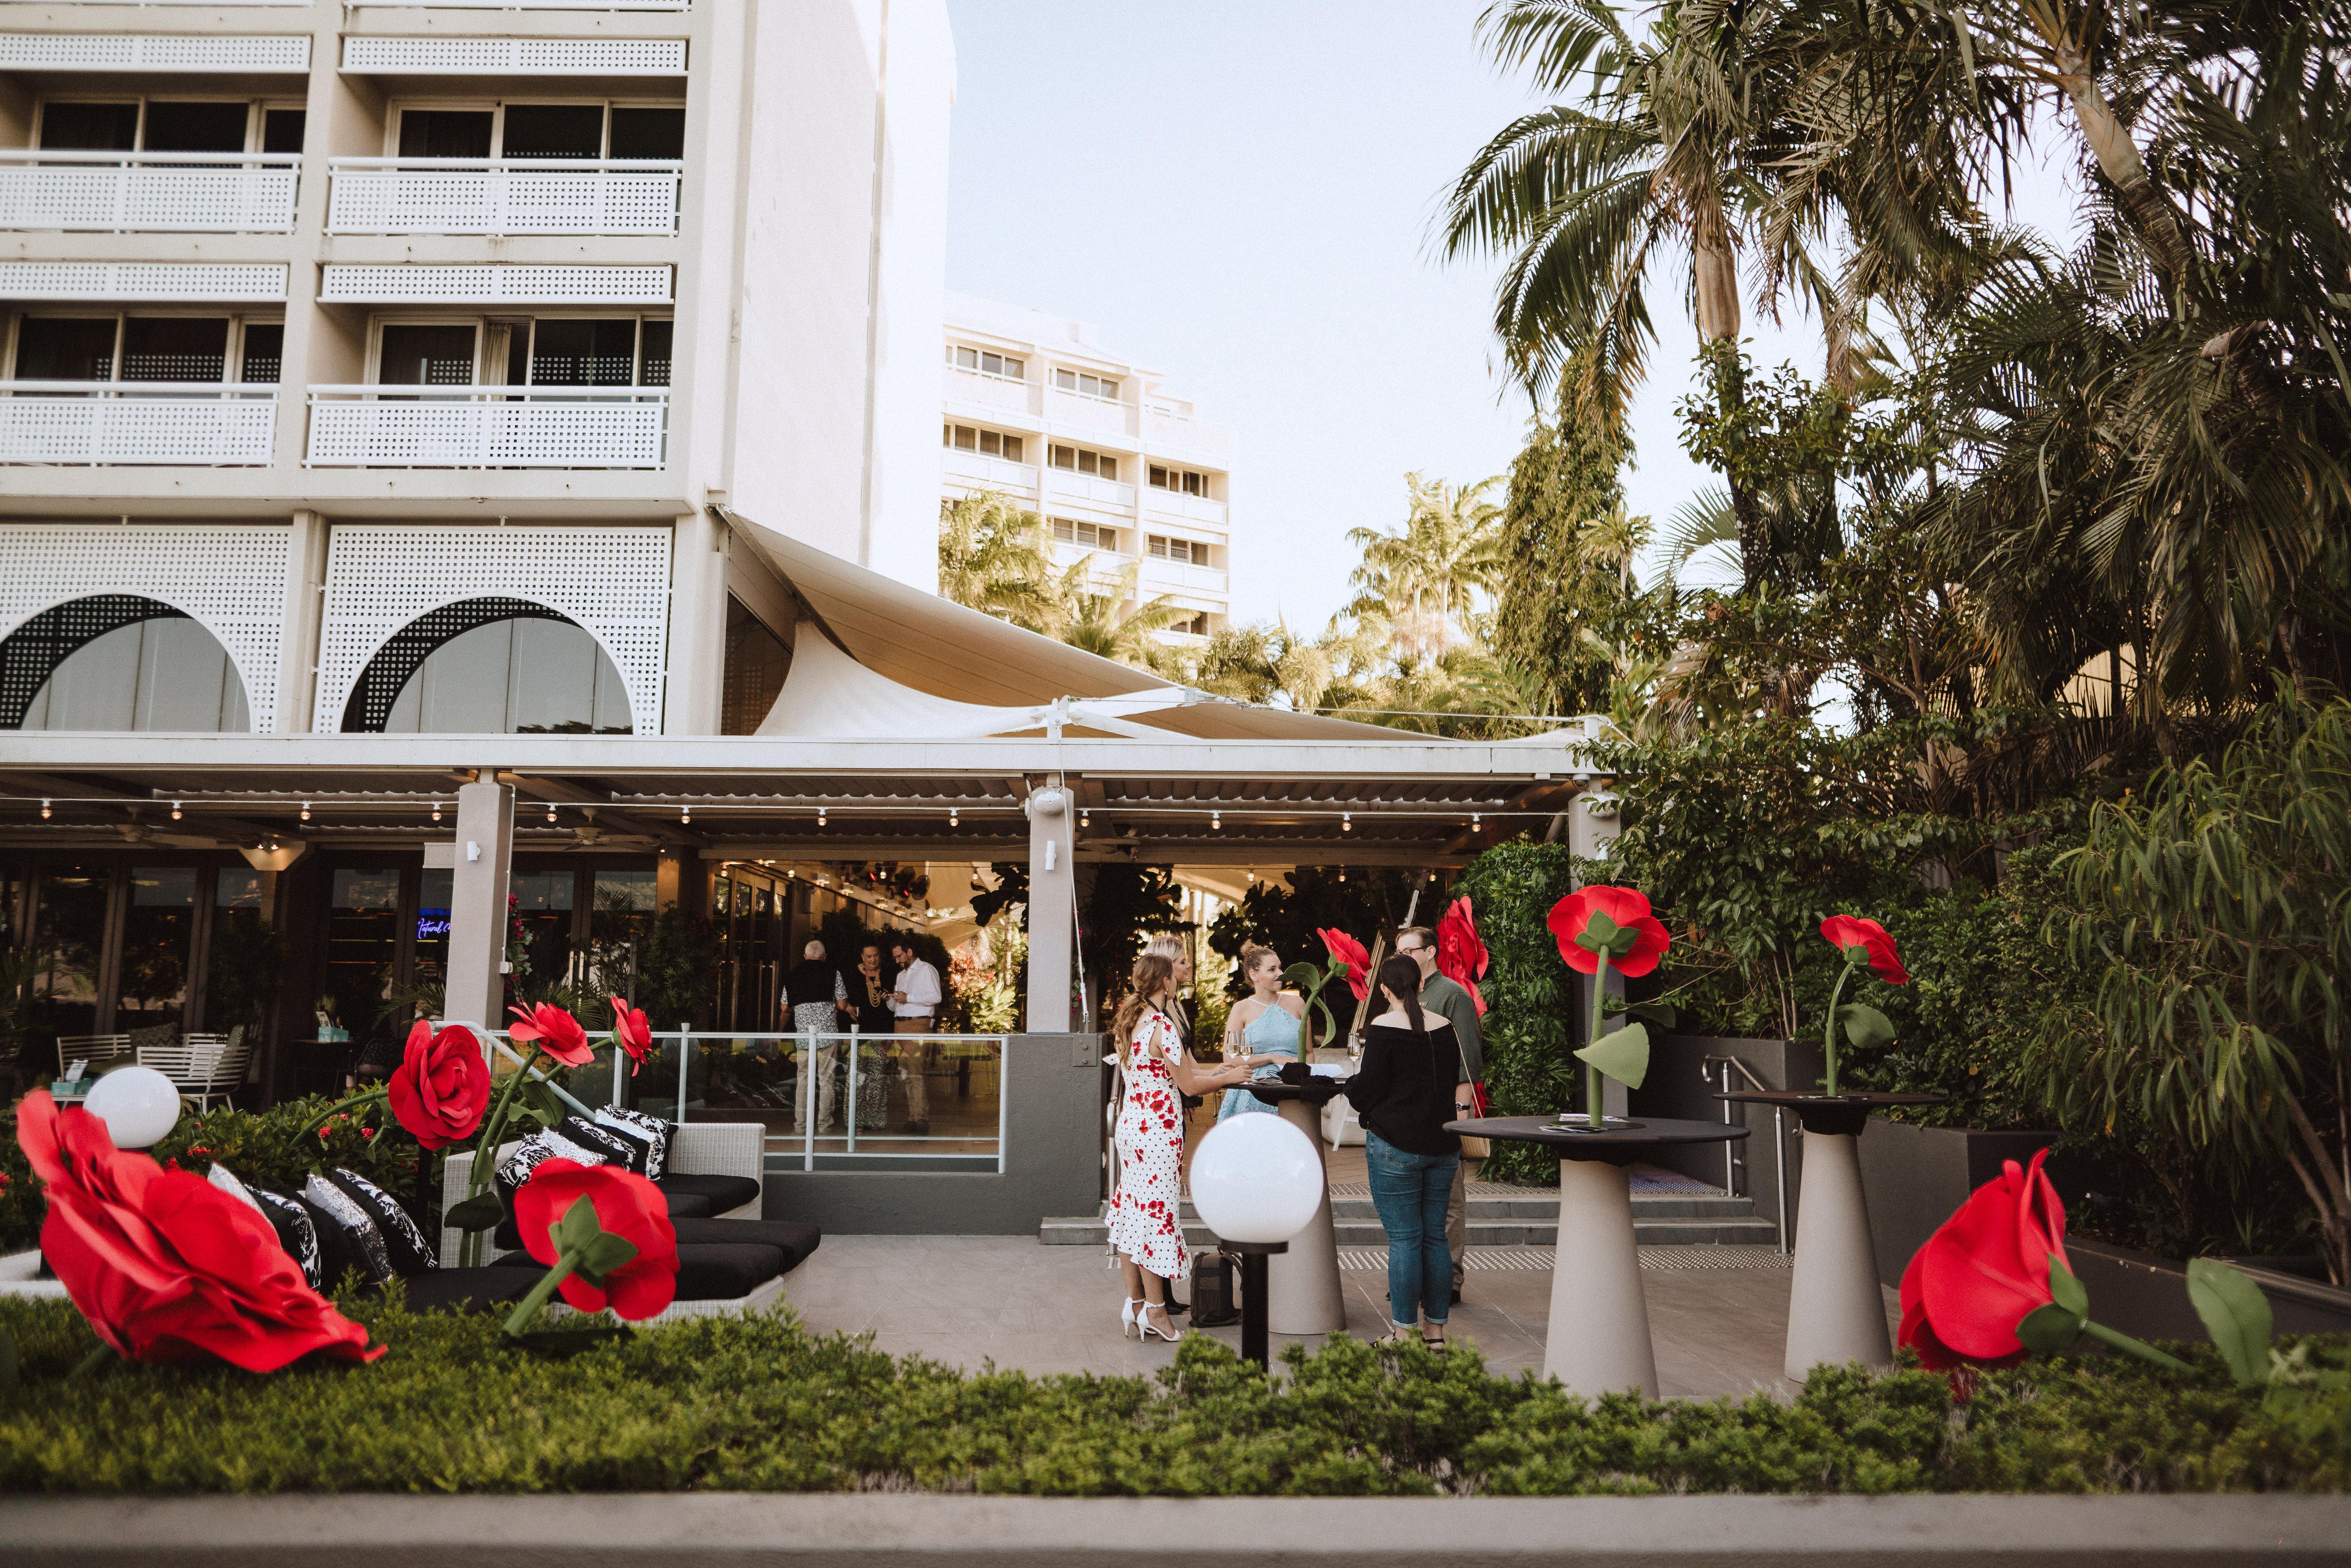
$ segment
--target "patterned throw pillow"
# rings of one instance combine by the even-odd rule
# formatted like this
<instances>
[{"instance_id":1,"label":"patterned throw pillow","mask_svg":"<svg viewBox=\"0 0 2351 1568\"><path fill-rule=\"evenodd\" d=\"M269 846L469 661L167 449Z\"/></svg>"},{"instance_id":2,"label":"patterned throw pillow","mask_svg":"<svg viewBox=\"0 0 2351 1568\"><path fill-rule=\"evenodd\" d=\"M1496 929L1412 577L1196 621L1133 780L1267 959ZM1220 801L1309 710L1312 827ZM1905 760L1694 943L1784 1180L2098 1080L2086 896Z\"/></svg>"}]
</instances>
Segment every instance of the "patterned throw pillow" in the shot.
<instances>
[{"instance_id":1,"label":"patterned throw pillow","mask_svg":"<svg viewBox=\"0 0 2351 1568\"><path fill-rule=\"evenodd\" d=\"M601 1164L629 1167L632 1156L637 1152L631 1143L613 1131L578 1115L563 1118L553 1130L556 1134L580 1146L595 1152Z\"/></svg>"},{"instance_id":2,"label":"patterned throw pillow","mask_svg":"<svg viewBox=\"0 0 2351 1568\"><path fill-rule=\"evenodd\" d=\"M552 1158L565 1158L588 1166L620 1163L607 1158L601 1152L582 1146L552 1129L537 1132L525 1138L495 1169L494 1181L504 1215L496 1238L500 1245L515 1245L509 1239L514 1223L514 1195L540 1162Z\"/></svg>"},{"instance_id":3,"label":"patterned throw pillow","mask_svg":"<svg viewBox=\"0 0 2351 1568\"><path fill-rule=\"evenodd\" d=\"M652 1180L660 1180L666 1167L674 1124L641 1112L611 1105L599 1108L593 1115L597 1124L643 1146L643 1164L632 1164L632 1169Z\"/></svg>"},{"instance_id":4,"label":"patterned throw pillow","mask_svg":"<svg viewBox=\"0 0 2351 1568\"><path fill-rule=\"evenodd\" d=\"M347 1270L356 1269L365 1282L380 1284L395 1276L383 1235L371 1214L338 1186L314 1172L308 1176L301 1196L319 1230L319 1240L329 1285L339 1281Z\"/></svg>"},{"instance_id":5,"label":"patterned throw pillow","mask_svg":"<svg viewBox=\"0 0 2351 1568\"><path fill-rule=\"evenodd\" d=\"M297 1199L266 1189L249 1188L227 1168L215 1163L209 1167L207 1181L250 1204L268 1220L281 1247L300 1267L307 1283L316 1291L325 1284L319 1240L309 1210Z\"/></svg>"},{"instance_id":6,"label":"patterned throw pillow","mask_svg":"<svg viewBox=\"0 0 2351 1568\"><path fill-rule=\"evenodd\" d=\"M328 1180L370 1216L381 1236L392 1271L404 1278L434 1270L438 1265L432 1247L403 1207L385 1190L349 1169L338 1167L326 1172Z\"/></svg>"}]
</instances>

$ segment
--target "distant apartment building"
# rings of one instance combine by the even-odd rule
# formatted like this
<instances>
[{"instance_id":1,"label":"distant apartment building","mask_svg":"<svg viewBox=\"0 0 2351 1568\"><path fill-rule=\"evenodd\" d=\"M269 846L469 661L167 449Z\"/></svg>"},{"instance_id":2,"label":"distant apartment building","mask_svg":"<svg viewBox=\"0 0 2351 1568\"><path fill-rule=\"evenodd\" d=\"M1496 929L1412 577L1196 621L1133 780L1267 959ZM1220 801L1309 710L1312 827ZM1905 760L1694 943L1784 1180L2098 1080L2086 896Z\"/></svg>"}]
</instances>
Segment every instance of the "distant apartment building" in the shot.
<instances>
[{"instance_id":1,"label":"distant apartment building","mask_svg":"<svg viewBox=\"0 0 2351 1568\"><path fill-rule=\"evenodd\" d=\"M948 499L987 491L1003 494L1047 520L1062 570L1091 556L1093 584L1105 591L1138 562L1136 594L1144 601L1163 595L1189 613L1165 638L1199 638L1227 624L1230 603L1230 434L1199 420L1192 403L1162 390L1161 373L1102 349L1092 328L1039 311L949 293L945 312L942 483Z\"/></svg>"}]
</instances>

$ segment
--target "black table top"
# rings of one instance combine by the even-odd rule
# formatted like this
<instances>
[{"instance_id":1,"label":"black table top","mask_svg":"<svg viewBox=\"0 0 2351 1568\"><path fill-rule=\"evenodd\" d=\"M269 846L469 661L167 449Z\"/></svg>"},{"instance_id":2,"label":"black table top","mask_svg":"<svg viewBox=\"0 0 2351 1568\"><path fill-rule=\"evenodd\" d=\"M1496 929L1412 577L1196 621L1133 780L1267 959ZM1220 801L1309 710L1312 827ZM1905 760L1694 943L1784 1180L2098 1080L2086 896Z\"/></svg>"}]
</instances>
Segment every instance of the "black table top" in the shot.
<instances>
[{"instance_id":1,"label":"black table top","mask_svg":"<svg viewBox=\"0 0 2351 1568\"><path fill-rule=\"evenodd\" d=\"M1894 1106L1946 1103L1949 1096L1936 1092L1846 1092L1833 1096L1818 1091L1751 1091L1718 1092L1713 1097L1729 1103L1765 1104L1795 1110L1805 1131L1813 1133L1856 1135L1862 1132L1871 1111Z\"/></svg>"},{"instance_id":2,"label":"black table top","mask_svg":"<svg viewBox=\"0 0 2351 1568\"><path fill-rule=\"evenodd\" d=\"M1310 1082L1301 1083L1275 1081L1254 1081L1235 1086L1245 1089L1263 1102L1276 1104L1288 1101L1301 1101L1318 1106L1328 1103L1344 1089L1344 1081L1334 1077L1321 1077Z\"/></svg>"},{"instance_id":3,"label":"black table top","mask_svg":"<svg viewBox=\"0 0 2351 1568\"><path fill-rule=\"evenodd\" d=\"M1560 1125L1558 1118L1548 1116L1468 1118L1445 1124L1447 1132L1493 1140L1529 1142L1555 1147L1562 1158L1602 1160L1616 1164L1625 1164L1643 1152L1667 1145L1733 1141L1749 1137L1750 1130L1735 1124L1671 1119L1643 1119L1638 1126L1615 1128L1598 1132L1570 1130Z\"/></svg>"}]
</instances>

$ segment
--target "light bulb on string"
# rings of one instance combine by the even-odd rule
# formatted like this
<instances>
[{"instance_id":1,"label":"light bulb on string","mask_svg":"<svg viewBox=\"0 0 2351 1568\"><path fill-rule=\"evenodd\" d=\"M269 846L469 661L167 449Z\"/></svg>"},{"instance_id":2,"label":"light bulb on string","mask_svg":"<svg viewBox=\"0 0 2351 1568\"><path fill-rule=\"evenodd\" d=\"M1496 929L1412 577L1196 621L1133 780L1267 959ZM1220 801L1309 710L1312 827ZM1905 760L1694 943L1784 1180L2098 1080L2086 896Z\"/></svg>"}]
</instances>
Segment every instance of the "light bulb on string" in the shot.
<instances>
[{"instance_id":1,"label":"light bulb on string","mask_svg":"<svg viewBox=\"0 0 2351 1568\"><path fill-rule=\"evenodd\" d=\"M177 821L183 820L183 806L181 801L173 800L172 809L171 817L172 821Z\"/></svg>"},{"instance_id":2,"label":"light bulb on string","mask_svg":"<svg viewBox=\"0 0 2351 1568\"><path fill-rule=\"evenodd\" d=\"M818 813L818 827L822 828L827 827L827 807L820 805Z\"/></svg>"},{"instance_id":3,"label":"light bulb on string","mask_svg":"<svg viewBox=\"0 0 2351 1568\"><path fill-rule=\"evenodd\" d=\"M1343 819L1342 829L1343 832L1352 832L1352 812L1343 812Z\"/></svg>"},{"instance_id":4,"label":"light bulb on string","mask_svg":"<svg viewBox=\"0 0 2351 1568\"><path fill-rule=\"evenodd\" d=\"M439 823L443 819L442 804L436 800L432 804L432 821L435 823Z\"/></svg>"},{"instance_id":5,"label":"light bulb on string","mask_svg":"<svg viewBox=\"0 0 2351 1568\"><path fill-rule=\"evenodd\" d=\"M681 825L690 824L691 820L690 810L690 804L681 806Z\"/></svg>"},{"instance_id":6,"label":"light bulb on string","mask_svg":"<svg viewBox=\"0 0 2351 1568\"><path fill-rule=\"evenodd\" d=\"M1473 832L1479 831L1481 824L1481 815L1478 813L1473 813L1470 826Z\"/></svg>"},{"instance_id":7,"label":"light bulb on string","mask_svg":"<svg viewBox=\"0 0 2351 1568\"><path fill-rule=\"evenodd\" d=\"M1339 883L1345 883L1348 879L1346 871L1343 869L1339 872L1338 879Z\"/></svg>"},{"instance_id":8,"label":"light bulb on string","mask_svg":"<svg viewBox=\"0 0 2351 1568\"><path fill-rule=\"evenodd\" d=\"M304 801L301 807L300 813L300 820L307 821L311 819L311 804L308 801Z\"/></svg>"},{"instance_id":9,"label":"light bulb on string","mask_svg":"<svg viewBox=\"0 0 2351 1568\"><path fill-rule=\"evenodd\" d=\"M555 824L558 821L557 808L555 803L551 800L547 803L547 820L549 824Z\"/></svg>"},{"instance_id":10,"label":"light bulb on string","mask_svg":"<svg viewBox=\"0 0 2351 1568\"><path fill-rule=\"evenodd\" d=\"M1090 829L1091 823L1090 810L1081 809L1081 829Z\"/></svg>"},{"instance_id":11,"label":"light bulb on string","mask_svg":"<svg viewBox=\"0 0 2351 1568\"><path fill-rule=\"evenodd\" d=\"M1212 811L1212 829L1216 831L1221 831L1221 811Z\"/></svg>"},{"instance_id":12,"label":"light bulb on string","mask_svg":"<svg viewBox=\"0 0 2351 1568\"><path fill-rule=\"evenodd\" d=\"M959 827L959 807L950 806L950 828Z\"/></svg>"},{"instance_id":13,"label":"light bulb on string","mask_svg":"<svg viewBox=\"0 0 2351 1568\"><path fill-rule=\"evenodd\" d=\"M40 817L45 821L50 820L52 816L52 808L50 800L45 799L41 801Z\"/></svg>"}]
</instances>

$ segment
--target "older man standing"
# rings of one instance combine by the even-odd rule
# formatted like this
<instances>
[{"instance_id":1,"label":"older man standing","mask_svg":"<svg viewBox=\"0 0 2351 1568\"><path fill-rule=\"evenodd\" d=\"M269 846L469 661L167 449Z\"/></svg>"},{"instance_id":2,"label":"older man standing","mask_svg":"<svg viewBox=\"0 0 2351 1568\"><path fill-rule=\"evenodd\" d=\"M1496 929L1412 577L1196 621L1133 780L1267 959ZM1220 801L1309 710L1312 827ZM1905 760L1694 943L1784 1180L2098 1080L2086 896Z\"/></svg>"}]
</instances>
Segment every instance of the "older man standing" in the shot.
<instances>
[{"instance_id":1,"label":"older man standing","mask_svg":"<svg viewBox=\"0 0 2351 1568\"><path fill-rule=\"evenodd\" d=\"M893 942L893 954L897 972L889 996L897 1035L926 1035L935 1032L936 1013L945 998L937 968L919 956L910 941L901 938ZM904 1082L910 1133L925 1136L929 1133L927 1073L937 1047L933 1041L894 1047Z\"/></svg>"},{"instance_id":2,"label":"older man standing","mask_svg":"<svg viewBox=\"0 0 2351 1568\"><path fill-rule=\"evenodd\" d=\"M1438 971L1437 940L1433 930L1418 925L1401 928L1395 938L1395 955L1412 958L1421 971L1422 984L1418 998L1422 1009L1446 1017L1461 1049L1462 1062L1455 1096L1456 1114L1465 1117L1475 1114L1470 1085L1483 1078L1482 1038L1476 1002L1465 988ZM1466 1197L1472 1162L1464 1157L1458 1165L1447 1207L1446 1237L1452 1261L1452 1301L1459 1303L1465 1277Z\"/></svg>"}]
</instances>

